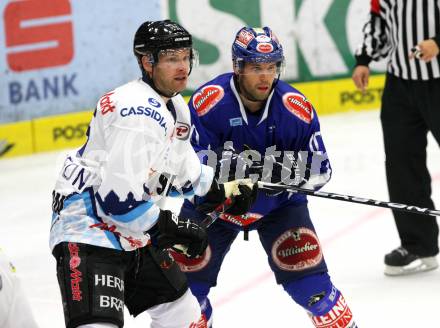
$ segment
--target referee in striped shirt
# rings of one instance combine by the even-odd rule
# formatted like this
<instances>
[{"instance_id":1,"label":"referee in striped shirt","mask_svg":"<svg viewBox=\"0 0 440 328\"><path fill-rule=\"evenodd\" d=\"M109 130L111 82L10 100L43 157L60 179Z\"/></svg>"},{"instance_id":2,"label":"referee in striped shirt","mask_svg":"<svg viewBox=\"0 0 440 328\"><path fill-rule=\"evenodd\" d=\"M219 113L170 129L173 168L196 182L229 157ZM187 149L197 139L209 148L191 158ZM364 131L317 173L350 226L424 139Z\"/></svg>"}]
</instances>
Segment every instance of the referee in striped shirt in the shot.
<instances>
[{"instance_id":1,"label":"referee in striped shirt","mask_svg":"<svg viewBox=\"0 0 440 328\"><path fill-rule=\"evenodd\" d=\"M368 85L369 71L368 64L386 57L388 61L385 86L382 98L381 117L386 158L386 171L388 188L391 202L408 203L423 207L434 208L431 198L431 179L426 162L427 132L431 131L436 141L440 145L440 62L439 57L440 35L440 5L438 0L371 0L370 17L363 30L364 36L363 43L355 53L356 63L352 78L357 88L364 92ZM401 243L399 247L385 256L385 275L401 275L436 269L438 265L436 257L439 251L438 244L439 229L435 217L393 212Z\"/></svg>"}]
</instances>

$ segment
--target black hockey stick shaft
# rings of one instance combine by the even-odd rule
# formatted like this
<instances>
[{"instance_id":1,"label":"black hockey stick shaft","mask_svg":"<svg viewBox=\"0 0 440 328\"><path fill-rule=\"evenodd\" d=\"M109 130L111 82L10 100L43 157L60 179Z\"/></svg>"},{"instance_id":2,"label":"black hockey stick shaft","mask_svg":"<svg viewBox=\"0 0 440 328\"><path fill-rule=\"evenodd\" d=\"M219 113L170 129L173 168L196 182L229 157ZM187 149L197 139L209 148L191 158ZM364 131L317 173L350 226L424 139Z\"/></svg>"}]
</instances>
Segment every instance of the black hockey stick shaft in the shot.
<instances>
[{"instance_id":1,"label":"black hockey stick shaft","mask_svg":"<svg viewBox=\"0 0 440 328\"><path fill-rule=\"evenodd\" d=\"M258 188L263 189L283 191L305 194L311 196L342 201L367 205L386 208L398 211L435 216L440 216L440 211L435 209L423 208L417 206L397 203L392 202L382 201L349 195L335 193L322 191L315 191L292 186L269 183L258 181Z\"/></svg>"},{"instance_id":2,"label":"black hockey stick shaft","mask_svg":"<svg viewBox=\"0 0 440 328\"><path fill-rule=\"evenodd\" d=\"M228 209L232 206L232 200L229 198L227 198L224 203L218 206L215 210L210 213L206 214L205 218L201 221L201 226L205 228L209 227L212 224Z\"/></svg>"}]
</instances>

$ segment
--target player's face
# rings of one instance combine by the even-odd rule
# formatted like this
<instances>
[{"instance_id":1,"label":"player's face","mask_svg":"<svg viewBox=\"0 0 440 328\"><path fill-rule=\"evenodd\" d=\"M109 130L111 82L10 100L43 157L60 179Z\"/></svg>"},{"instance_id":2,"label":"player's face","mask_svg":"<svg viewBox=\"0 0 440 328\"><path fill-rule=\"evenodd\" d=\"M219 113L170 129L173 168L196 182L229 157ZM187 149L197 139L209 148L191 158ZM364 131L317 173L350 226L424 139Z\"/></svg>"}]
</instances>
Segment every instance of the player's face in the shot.
<instances>
[{"instance_id":1,"label":"player's face","mask_svg":"<svg viewBox=\"0 0 440 328\"><path fill-rule=\"evenodd\" d=\"M191 51L187 48L183 48L181 49L170 49L159 52L158 62L152 70L152 77L154 84L159 90L165 94L169 94L171 95L182 91L186 88L190 67L190 59Z\"/></svg>"},{"instance_id":2,"label":"player's face","mask_svg":"<svg viewBox=\"0 0 440 328\"><path fill-rule=\"evenodd\" d=\"M276 63L245 63L244 67L239 74L239 81L241 93L247 98L252 101L264 101L268 97L271 90L272 85L274 81L278 75L278 69Z\"/></svg>"}]
</instances>

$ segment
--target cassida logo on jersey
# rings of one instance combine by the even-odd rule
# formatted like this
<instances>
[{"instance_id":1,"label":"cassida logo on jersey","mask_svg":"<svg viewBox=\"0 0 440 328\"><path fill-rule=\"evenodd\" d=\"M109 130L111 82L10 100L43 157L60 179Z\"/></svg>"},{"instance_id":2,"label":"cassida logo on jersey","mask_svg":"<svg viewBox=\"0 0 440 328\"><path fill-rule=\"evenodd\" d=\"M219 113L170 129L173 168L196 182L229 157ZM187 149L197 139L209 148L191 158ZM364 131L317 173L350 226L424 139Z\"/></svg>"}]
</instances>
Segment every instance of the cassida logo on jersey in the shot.
<instances>
[{"instance_id":1,"label":"cassida logo on jersey","mask_svg":"<svg viewBox=\"0 0 440 328\"><path fill-rule=\"evenodd\" d=\"M280 236L276 239L272 246L272 257L277 266L283 270L292 271L302 271L316 266L322 261L323 257L318 239L315 233L311 230L302 226L301 228L287 230Z\"/></svg>"},{"instance_id":2,"label":"cassida logo on jersey","mask_svg":"<svg viewBox=\"0 0 440 328\"><path fill-rule=\"evenodd\" d=\"M313 119L313 108L310 102L302 95L298 93L291 92L284 94L282 99L283 103L287 110L306 123L310 124Z\"/></svg>"},{"instance_id":3,"label":"cassida logo on jersey","mask_svg":"<svg viewBox=\"0 0 440 328\"><path fill-rule=\"evenodd\" d=\"M268 43L259 43L256 48L258 52L263 53L269 53L273 51L273 47L272 44Z\"/></svg>"},{"instance_id":4,"label":"cassida logo on jersey","mask_svg":"<svg viewBox=\"0 0 440 328\"><path fill-rule=\"evenodd\" d=\"M198 116L202 116L208 113L224 96L224 89L219 85L209 85L204 87L193 96L193 107L196 109Z\"/></svg>"},{"instance_id":5,"label":"cassida logo on jersey","mask_svg":"<svg viewBox=\"0 0 440 328\"><path fill-rule=\"evenodd\" d=\"M143 115L147 117L151 118L157 122L165 131L166 134L167 130L165 119L160 113L150 107L138 106L137 107L123 108L120 110L120 114L122 117L126 117L134 115Z\"/></svg>"},{"instance_id":6,"label":"cassida logo on jersey","mask_svg":"<svg viewBox=\"0 0 440 328\"><path fill-rule=\"evenodd\" d=\"M189 138L190 132L190 127L188 124L181 122L176 122L175 128L174 131L174 136L179 139L182 140L186 140Z\"/></svg>"},{"instance_id":7,"label":"cassida logo on jersey","mask_svg":"<svg viewBox=\"0 0 440 328\"><path fill-rule=\"evenodd\" d=\"M177 252L172 250L169 252L179 266L182 272L194 272L199 271L206 267L210 260L212 255L212 251L209 244L202 256L195 258L189 258L183 254Z\"/></svg>"}]
</instances>

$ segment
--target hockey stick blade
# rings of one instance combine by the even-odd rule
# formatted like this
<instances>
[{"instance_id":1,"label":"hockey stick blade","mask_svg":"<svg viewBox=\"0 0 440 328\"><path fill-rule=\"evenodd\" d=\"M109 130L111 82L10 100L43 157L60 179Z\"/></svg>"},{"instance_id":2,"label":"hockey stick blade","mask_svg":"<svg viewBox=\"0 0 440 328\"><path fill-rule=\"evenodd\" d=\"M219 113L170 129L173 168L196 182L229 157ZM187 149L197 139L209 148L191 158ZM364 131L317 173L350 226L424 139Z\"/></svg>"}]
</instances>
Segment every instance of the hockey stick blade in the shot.
<instances>
[{"instance_id":1,"label":"hockey stick blade","mask_svg":"<svg viewBox=\"0 0 440 328\"><path fill-rule=\"evenodd\" d=\"M306 195L324 198L342 201L367 205L386 208L393 210L426 215L435 216L440 216L440 211L435 209L423 208L417 206L397 203L391 202L382 201L371 199L356 196L320 191L315 191L298 187L292 186L269 183L258 181L257 183L259 189L263 189L280 191L284 191L296 193L306 194Z\"/></svg>"}]
</instances>

